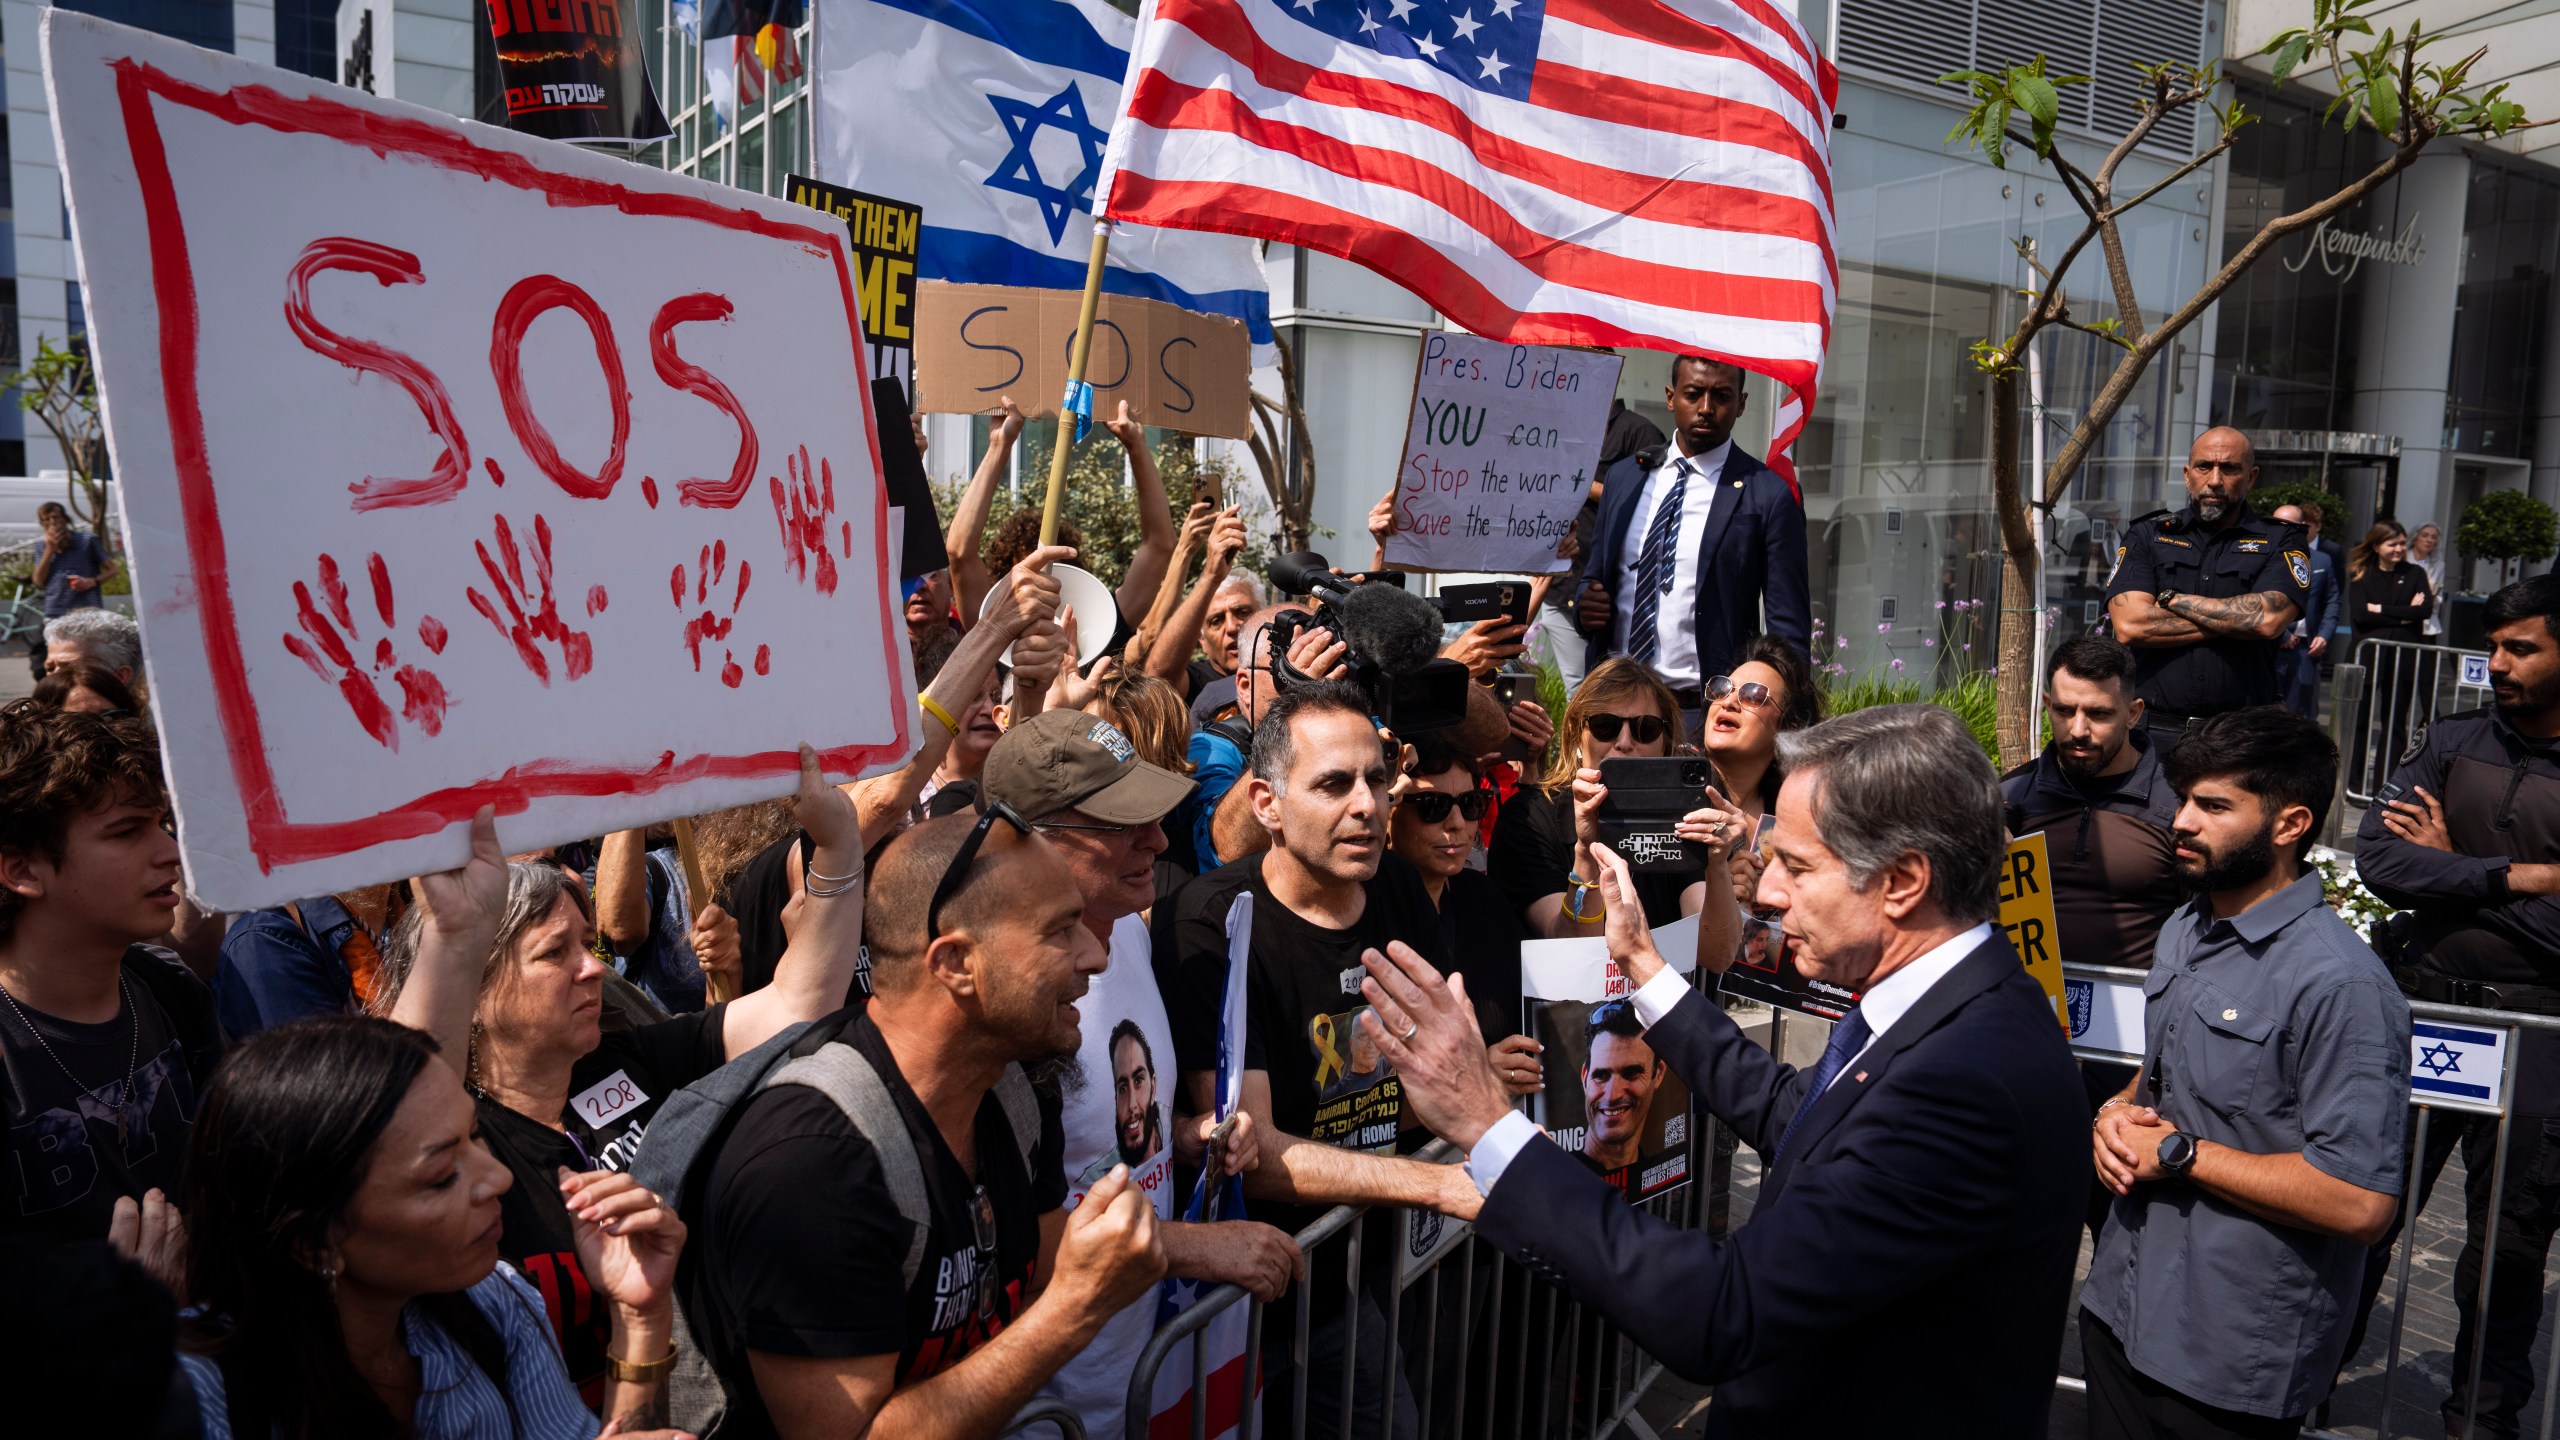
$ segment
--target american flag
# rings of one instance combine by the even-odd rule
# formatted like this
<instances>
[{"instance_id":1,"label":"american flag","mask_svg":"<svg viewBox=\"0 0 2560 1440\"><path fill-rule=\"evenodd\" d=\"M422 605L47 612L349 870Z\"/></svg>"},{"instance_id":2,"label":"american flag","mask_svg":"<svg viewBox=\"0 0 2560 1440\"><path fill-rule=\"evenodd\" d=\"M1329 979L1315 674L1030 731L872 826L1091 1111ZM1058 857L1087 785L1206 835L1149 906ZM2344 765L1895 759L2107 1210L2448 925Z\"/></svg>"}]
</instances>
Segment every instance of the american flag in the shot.
<instances>
[{"instance_id":1,"label":"american flag","mask_svg":"<svg viewBox=\"0 0 2560 1440\"><path fill-rule=\"evenodd\" d=\"M1231 232L1299 245L1362 263L1416 292L1457 325L1493 339L1629 347L1712 355L1789 386L1769 464L1796 485L1789 449L1806 422L1836 303L1837 275L1827 146L1837 77L1795 19L1765 0L1150 0L1105 166L1108 216L1147 225Z\"/></svg>"}]
</instances>

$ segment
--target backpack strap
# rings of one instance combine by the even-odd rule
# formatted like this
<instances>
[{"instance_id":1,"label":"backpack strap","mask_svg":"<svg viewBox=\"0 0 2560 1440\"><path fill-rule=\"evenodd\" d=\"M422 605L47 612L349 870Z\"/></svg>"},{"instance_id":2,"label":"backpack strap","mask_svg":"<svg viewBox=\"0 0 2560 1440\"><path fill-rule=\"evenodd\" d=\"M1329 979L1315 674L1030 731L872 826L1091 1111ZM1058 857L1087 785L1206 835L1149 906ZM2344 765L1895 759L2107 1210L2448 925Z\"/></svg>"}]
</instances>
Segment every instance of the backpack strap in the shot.
<instances>
[{"instance_id":1,"label":"backpack strap","mask_svg":"<svg viewBox=\"0 0 2560 1440\"><path fill-rule=\"evenodd\" d=\"M909 1240L900 1266L904 1284L911 1287L921 1269L931 1226L931 1211L923 1167L892 1095L871 1062L852 1045L828 1044L779 1068L767 1083L805 1085L827 1096L870 1145L886 1178L898 1213L908 1226Z\"/></svg>"},{"instance_id":2,"label":"backpack strap","mask_svg":"<svg viewBox=\"0 0 2560 1440\"><path fill-rule=\"evenodd\" d=\"M1034 1154L1042 1135L1041 1117L1033 1085L1019 1064L1007 1066L993 1092L1003 1108L1027 1177L1034 1173Z\"/></svg>"}]
</instances>

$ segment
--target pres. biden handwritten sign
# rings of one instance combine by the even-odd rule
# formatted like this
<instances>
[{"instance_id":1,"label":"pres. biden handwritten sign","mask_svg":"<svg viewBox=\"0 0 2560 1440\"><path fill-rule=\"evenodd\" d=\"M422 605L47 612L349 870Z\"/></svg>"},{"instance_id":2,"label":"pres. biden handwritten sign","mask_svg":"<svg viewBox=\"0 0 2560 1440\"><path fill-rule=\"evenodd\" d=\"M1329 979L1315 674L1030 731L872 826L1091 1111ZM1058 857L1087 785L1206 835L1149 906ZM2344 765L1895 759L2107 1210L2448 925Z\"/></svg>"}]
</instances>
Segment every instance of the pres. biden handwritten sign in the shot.
<instances>
[{"instance_id":1,"label":"pres. biden handwritten sign","mask_svg":"<svg viewBox=\"0 0 2560 1440\"><path fill-rule=\"evenodd\" d=\"M1384 548L1386 561L1402 569L1554 574L1566 567L1556 551L1586 499L1595 471L1622 362L1618 356L1561 348L1500 343L1458 333L1436 332L1424 335L1407 435L1394 492L1396 529Z\"/></svg>"},{"instance_id":2,"label":"pres. biden handwritten sign","mask_svg":"<svg viewBox=\"0 0 2560 1440\"><path fill-rule=\"evenodd\" d=\"M789 792L805 739L838 777L887 769L907 754L912 712L845 227L811 211L465 122L55 9L44 16L44 56L137 589L148 671L193 891L217 909L245 909L458 864L475 809L494 803L511 852Z\"/></svg>"}]
</instances>

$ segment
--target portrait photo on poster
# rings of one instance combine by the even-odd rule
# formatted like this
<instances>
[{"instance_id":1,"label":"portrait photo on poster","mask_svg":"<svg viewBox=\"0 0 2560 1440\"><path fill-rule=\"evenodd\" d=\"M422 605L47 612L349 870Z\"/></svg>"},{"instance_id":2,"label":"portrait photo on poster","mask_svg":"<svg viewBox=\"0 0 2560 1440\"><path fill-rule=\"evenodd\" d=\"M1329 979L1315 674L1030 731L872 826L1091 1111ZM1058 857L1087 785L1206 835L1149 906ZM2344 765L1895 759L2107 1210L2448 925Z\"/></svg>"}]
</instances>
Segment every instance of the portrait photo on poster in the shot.
<instances>
[{"instance_id":1,"label":"portrait photo on poster","mask_svg":"<svg viewBox=\"0 0 2560 1440\"><path fill-rule=\"evenodd\" d=\"M1532 1117L1560 1144L1634 1203L1679 1187L1691 1177L1692 1092L1646 1041L1629 977L1608 957L1602 937L1528 941L1522 946L1523 1030L1540 1043L1546 1085L1533 1098ZM1694 973L1698 921L1692 916L1655 932L1656 949L1683 975Z\"/></svg>"},{"instance_id":2,"label":"portrait photo on poster","mask_svg":"<svg viewBox=\"0 0 2560 1440\"><path fill-rule=\"evenodd\" d=\"M1524 1000L1524 1026L1540 1042L1545 1061L1544 1126L1555 1140L1634 1203L1675 1188L1689 1179L1690 1091L1648 1044L1631 1000Z\"/></svg>"}]
</instances>

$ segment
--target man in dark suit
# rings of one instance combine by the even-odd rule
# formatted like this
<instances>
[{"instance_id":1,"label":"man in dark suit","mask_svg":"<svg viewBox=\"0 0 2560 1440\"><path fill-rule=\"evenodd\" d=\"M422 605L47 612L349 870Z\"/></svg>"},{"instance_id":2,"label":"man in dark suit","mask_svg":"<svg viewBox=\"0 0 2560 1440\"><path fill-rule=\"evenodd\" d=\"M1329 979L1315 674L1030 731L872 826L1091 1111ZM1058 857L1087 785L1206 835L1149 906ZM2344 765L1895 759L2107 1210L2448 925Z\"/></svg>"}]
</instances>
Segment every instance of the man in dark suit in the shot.
<instances>
[{"instance_id":1,"label":"man in dark suit","mask_svg":"<svg viewBox=\"0 0 2560 1440\"><path fill-rule=\"evenodd\" d=\"M1782 913L1788 948L1806 974L1863 994L1810 1073L1777 1062L1662 961L1645 926L1624 861L1602 849L1610 954L1634 982L1648 1042L1712 1112L1761 1153L1768 1166L1751 1222L1727 1240L1675 1229L1634 1208L1514 1110L1490 1069L1460 984L1446 984L1410 951L1365 957L1372 1026L1420 1118L1462 1148L1482 1194L1477 1229L1540 1276L1562 1283L1680 1375L1715 1386L1710 1436L2044 1436L2090 1171L2086 1109L2054 1008L1995 927L2002 853L2001 799L1991 767L1960 721L1941 707L1905 704L1861 711L1781 738L1786 777L1757 901Z\"/></svg>"},{"instance_id":2,"label":"man in dark suit","mask_svg":"<svg viewBox=\"0 0 2560 1440\"><path fill-rule=\"evenodd\" d=\"M1587 664L1621 653L1648 663L1669 683L1692 718L1703 708L1702 682L1729 671L1745 637L1765 631L1804 649L1810 644L1809 582L1804 509L1787 482L1731 442L1731 431L1745 408L1744 372L1729 364L1692 355L1677 358L1665 396L1675 424L1672 442L1640 450L1602 471L1602 500L1576 606L1576 622L1589 644Z\"/></svg>"}]
</instances>

